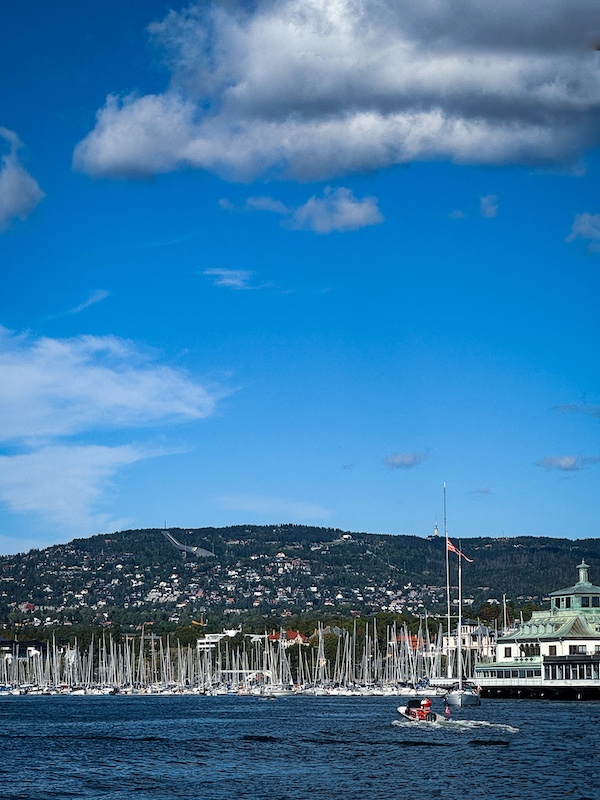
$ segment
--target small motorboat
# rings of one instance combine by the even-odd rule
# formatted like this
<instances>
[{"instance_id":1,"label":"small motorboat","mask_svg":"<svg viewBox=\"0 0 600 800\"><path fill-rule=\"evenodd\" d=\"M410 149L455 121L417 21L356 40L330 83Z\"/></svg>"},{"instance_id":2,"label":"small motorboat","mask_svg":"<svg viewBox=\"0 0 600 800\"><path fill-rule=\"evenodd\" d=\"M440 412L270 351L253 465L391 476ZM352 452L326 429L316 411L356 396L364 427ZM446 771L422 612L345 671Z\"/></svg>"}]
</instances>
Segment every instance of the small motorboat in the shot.
<instances>
[{"instance_id":1,"label":"small motorboat","mask_svg":"<svg viewBox=\"0 0 600 800\"><path fill-rule=\"evenodd\" d=\"M437 714L431 711L431 700L427 698L422 699L418 697L414 697L407 700L406 706L399 706L397 710L404 718L411 721L434 722L438 719Z\"/></svg>"}]
</instances>

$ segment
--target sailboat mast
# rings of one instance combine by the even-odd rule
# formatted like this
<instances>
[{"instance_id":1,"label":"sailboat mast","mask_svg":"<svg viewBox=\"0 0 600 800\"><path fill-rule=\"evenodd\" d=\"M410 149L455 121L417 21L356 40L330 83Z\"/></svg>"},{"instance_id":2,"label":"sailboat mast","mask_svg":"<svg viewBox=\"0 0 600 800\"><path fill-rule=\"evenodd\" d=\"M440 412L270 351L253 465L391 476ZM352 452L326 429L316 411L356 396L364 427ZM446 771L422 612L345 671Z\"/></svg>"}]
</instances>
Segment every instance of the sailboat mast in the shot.
<instances>
[{"instance_id":1,"label":"sailboat mast","mask_svg":"<svg viewBox=\"0 0 600 800\"><path fill-rule=\"evenodd\" d=\"M457 664L459 689L462 689L463 685L463 674L462 651L462 562L461 555L457 553L458 565L458 609L457 632ZM460 540L459 541L459 550L461 549Z\"/></svg>"},{"instance_id":2,"label":"sailboat mast","mask_svg":"<svg viewBox=\"0 0 600 800\"><path fill-rule=\"evenodd\" d=\"M447 677L452 679L452 665L450 657L451 621L451 606L450 583L450 566L448 542L447 519L446 496L446 484L444 481L443 490L443 522L445 542L446 572L447 615L447 654L446 652Z\"/></svg>"}]
</instances>

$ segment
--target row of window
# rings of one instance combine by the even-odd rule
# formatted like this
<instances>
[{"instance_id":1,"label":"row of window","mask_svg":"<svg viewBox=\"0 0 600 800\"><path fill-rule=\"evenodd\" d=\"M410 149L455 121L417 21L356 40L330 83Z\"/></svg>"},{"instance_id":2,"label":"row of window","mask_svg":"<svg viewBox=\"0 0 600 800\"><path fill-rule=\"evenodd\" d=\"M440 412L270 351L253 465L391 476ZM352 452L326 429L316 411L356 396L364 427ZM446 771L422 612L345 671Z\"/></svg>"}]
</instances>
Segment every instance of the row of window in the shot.
<instances>
[{"instance_id":1,"label":"row of window","mask_svg":"<svg viewBox=\"0 0 600 800\"><path fill-rule=\"evenodd\" d=\"M531 669L489 670L477 670L477 678L528 678L541 677L541 668L529 668Z\"/></svg>"},{"instance_id":2,"label":"row of window","mask_svg":"<svg viewBox=\"0 0 600 800\"><path fill-rule=\"evenodd\" d=\"M584 664L554 664L546 665L544 669L544 679L549 680L600 680L600 663L595 662ZM503 669L495 670L491 669L477 670L476 678L507 679L537 678L541 677L541 668L531 668L529 669Z\"/></svg>"},{"instance_id":3,"label":"row of window","mask_svg":"<svg viewBox=\"0 0 600 800\"><path fill-rule=\"evenodd\" d=\"M555 664L545 665L544 674L546 680L600 680L600 662L593 662L584 664Z\"/></svg>"},{"instance_id":4,"label":"row of window","mask_svg":"<svg viewBox=\"0 0 600 800\"><path fill-rule=\"evenodd\" d=\"M600 596L596 595L592 596L580 596L581 608L600 608ZM553 605L555 608L566 609L571 609L571 599L570 595L565 597L557 597L553 599Z\"/></svg>"},{"instance_id":5,"label":"row of window","mask_svg":"<svg viewBox=\"0 0 600 800\"><path fill-rule=\"evenodd\" d=\"M538 643L533 645L521 645L519 651L522 657L531 657L540 656L540 647ZM586 645L569 645L569 655L585 655L589 653ZM557 645L548 645L548 656L557 656ZM512 647L504 646L504 658L512 658ZM600 645L595 645L593 653L600 654Z\"/></svg>"}]
</instances>

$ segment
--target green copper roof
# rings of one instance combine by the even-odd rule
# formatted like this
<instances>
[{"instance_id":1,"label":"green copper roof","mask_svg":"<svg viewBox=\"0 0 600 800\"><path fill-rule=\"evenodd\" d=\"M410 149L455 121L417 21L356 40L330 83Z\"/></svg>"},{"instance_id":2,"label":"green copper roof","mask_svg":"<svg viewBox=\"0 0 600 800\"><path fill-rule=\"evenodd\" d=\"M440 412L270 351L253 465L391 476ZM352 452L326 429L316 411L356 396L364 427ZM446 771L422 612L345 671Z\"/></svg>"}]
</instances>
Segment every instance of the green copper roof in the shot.
<instances>
[{"instance_id":1,"label":"green copper roof","mask_svg":"<svg viewBox=\"0 0 600 800\"><path fill-rule=\"evenodd\" d=\"M600 586L596 586L590 583L588 575L589 566L583 560L582 563L577 567L579 571L579 581L573 586L558 590L550 593L550 597L568 595L591 595L595 594L600 595Z\"/></svg>"}]
</instances>

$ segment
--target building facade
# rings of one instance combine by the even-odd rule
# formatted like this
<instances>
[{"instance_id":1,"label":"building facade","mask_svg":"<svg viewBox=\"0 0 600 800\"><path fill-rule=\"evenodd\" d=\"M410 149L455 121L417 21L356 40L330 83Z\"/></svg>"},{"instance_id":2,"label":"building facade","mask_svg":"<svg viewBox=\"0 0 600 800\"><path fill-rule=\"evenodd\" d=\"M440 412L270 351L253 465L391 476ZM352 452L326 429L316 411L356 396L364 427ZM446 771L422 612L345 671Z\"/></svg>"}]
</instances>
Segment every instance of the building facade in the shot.
<instances>
[{"instance_id":1,"label":"building facade","mask_svg":"<svg viewBox=\"0 0 600 800\"><path fill-rule=\"evenodd\" d=\"M531 619L498 638L494 662L477 664L475 671L475 679L481 688L483 696L508 696L557 697L577 699L600 697L600 586L593 585L589 579L589 566L583 561L578 565L579 579L575 585L550 593L550 610L533 612Z\"/></svg>"}]
</instances>

